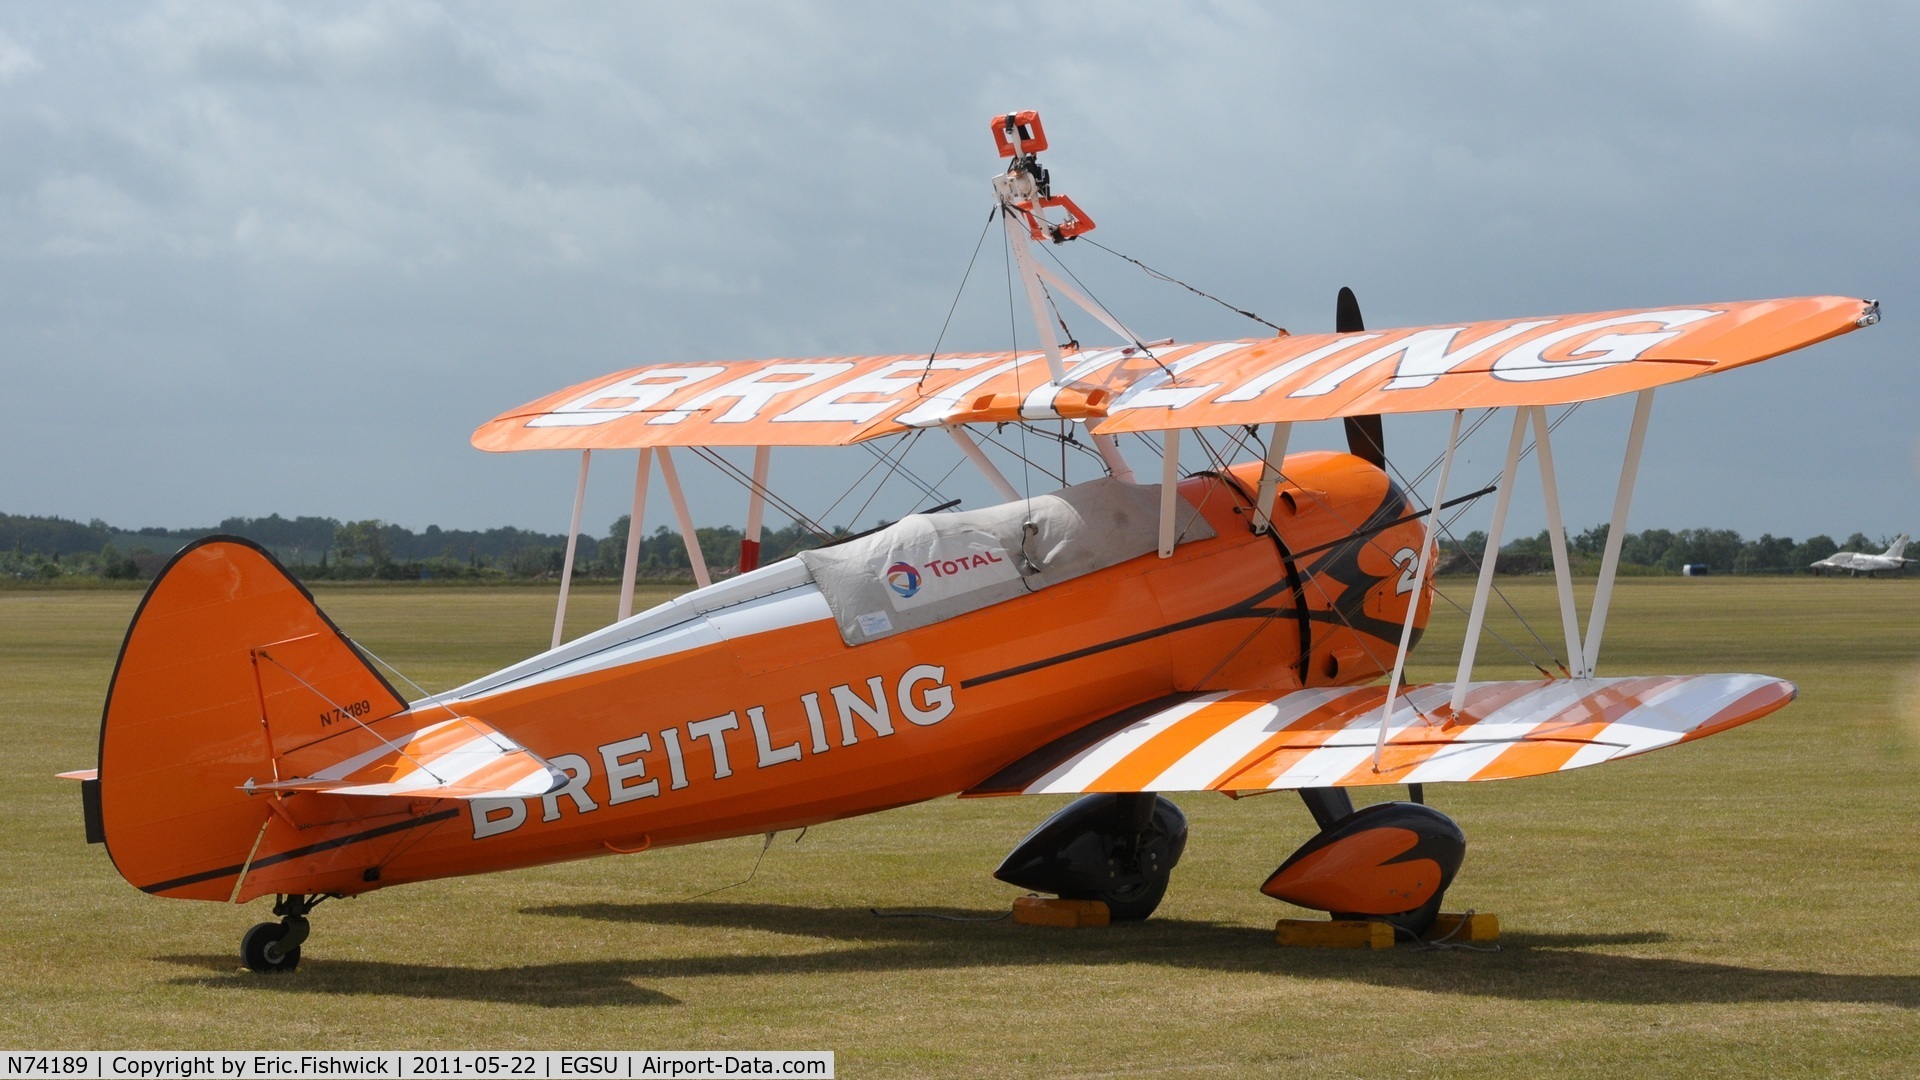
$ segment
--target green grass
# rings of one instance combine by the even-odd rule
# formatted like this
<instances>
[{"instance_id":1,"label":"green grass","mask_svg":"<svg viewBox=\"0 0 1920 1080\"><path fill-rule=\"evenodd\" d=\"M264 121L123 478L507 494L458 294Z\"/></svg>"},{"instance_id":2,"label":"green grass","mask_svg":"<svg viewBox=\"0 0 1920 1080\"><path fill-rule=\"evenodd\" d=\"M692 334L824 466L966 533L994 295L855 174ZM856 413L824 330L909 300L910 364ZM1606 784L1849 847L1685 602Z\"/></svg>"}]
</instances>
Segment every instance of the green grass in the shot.
<instances>
[{"instance_id":1,"label":"green grass","mask_svg":"<svg viewBox=\"0 0 1920 1080\"><path fill-rule=\"evenodd\" d=\"M1298 799L1183 796L1193 835L1165 905L1149 923L1096 932L872 916L869 906L992 918L1015 896L988 871L1059 799L944 800L778 838L751 884L689 900L745 876L761 844L757 838L393 890L321 906L302 969L288 978L240 972L236 941L266 910L154 899L133 891L81 837L77 790L51 773L93 763L99 704L135 593L0 593L0 714L13 764L4 799L6 870L0 886L0 1044L52 1048L491 1047L820 1048L837 1050L842 1075L1611 1075L1911 1074L1920 1056L1920 667L1913 649L1920 581L1636 579L1621 582L1602 672L1757 670L1798 681L1801 700L1772 718L1693 744L1577 774L1429 790L1468 832L1469 854L1448 906L1498 912L1507 931L1502 952L1312 952L1274 946L1273 920L1302 913L1257 894L1256 886L1312 829ZM432 688L536 652L551 632L551 592L495 589L322 589L318 599L346 630ZM1448 679L1462 620L1442 604L1412 675ZM1560 640L1549 580L1514 579L1502 585L1548 640ZM573 633L611 615L612 592L585 589ZM1482 677L1528 671L1490 639ZM1494 628L1539 650L1509 617Z\"/></svg>"}]
</instances>

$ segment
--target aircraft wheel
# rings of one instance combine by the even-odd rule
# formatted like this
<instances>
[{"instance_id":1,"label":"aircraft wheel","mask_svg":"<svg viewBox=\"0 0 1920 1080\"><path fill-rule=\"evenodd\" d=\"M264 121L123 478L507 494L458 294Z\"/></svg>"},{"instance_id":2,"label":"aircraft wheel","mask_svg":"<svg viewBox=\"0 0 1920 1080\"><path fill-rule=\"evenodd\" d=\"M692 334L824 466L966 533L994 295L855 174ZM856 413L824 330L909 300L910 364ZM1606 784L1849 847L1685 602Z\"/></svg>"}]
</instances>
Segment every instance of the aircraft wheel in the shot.
<instances>
[{"instance_id":1,"label":"aircraft wheel","mask_svg":"<svg viewBox=\"0 0 1920 1080\"><path fill-rule=\"evenodd\" d=\"M1075 900L1098 900L1106 904L1114 922L1146 919L1161 902L1187 839L1186 816L1170 800L1151 793L1097 793L1082 796L1050 816L1004 860L993 876L1018 887Z\"/></svg>"},{"instance_id":2,"label":"aircraft wheel","mask_svg":"<svg viewBox=\"0 0 1920 1080\"><path fill-rule=\"evenodd\" d=\"M283 948L282 944L292 928L285 922L256 923L242 938L241 953L245 967L257 973L290 972L296 969L300 960L301 950L298 944Z\"/></svg>"},{"instance_id":3,"label":"aircraft wheel","mask_svg":"<svg viewBox=\"0 0 1920 1080\"><path fill-rule=\"evenodd\" d=\"M1148 918L1163 899L1170 880L1171 867L1157 867L1143 880L1133 885L1099 893L1092 897L1106 903L1112 921L1139 921Z\"/></svg>"},{"instance_id":4,"label":"aircraft wheel","mask_svg":"<svg viewBox=\"0 0 1920 1080\"><path fill-rule=\"evenodd\" d=\"M1304 907L1330 912L1335 918L1383 920L1418 937L1430 928L1465 855L1465 835L1451 818L1427 805L1412 803L1381 803L1353 812L1324 827L1288 858L1260 888L1265 894Z\"/></svg>"}]
</instances>

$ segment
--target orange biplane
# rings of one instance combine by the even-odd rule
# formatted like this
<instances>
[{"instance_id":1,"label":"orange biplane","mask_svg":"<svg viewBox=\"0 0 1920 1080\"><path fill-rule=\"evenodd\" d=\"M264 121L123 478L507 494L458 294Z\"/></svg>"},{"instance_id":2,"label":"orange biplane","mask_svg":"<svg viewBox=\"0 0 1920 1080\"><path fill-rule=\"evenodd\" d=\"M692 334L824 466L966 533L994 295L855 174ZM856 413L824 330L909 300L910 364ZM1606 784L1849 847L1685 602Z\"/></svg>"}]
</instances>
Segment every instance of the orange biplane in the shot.
<instances>
[{"instance_id":1,"label":"orange biplane","mask_svg":"<svg viewBox=\"0 0 1920 1080\"><path fill-rule=\"evenodd\" d=\"M1272 873L1261 890L1310 909L1388 919L1414 935L1431 923L1466 850L1461 829L1423 799L1423 784L1530 776L1610 761L1698 738L1769 714L1794 698L1790 682L1752 674L1598 676L1599 649L1654 389L1791 351L1878 321L1876 303L1831 295L1369 331L1350 292L1341 290L1336 333L1192 344L1148 343L1036 257L1034 246L1072 241L1095 227L1038 165L1045 132L1032 112L995 118L997 211L1039 338L1031 352L651 364L571 387L486 422L472 439L484 451L579 450L574 535L591 451L634 447L640 455L619 620L551 650L455 689L407 700L266 551L243 539L211 537L184 548L155 580L127 632L104 710L97 769L80 773L88 832L132 885L158 896L236 902L273 894L279 919L248 931L241 954L255 971L295 967L315 902L410 882L785 830L949 795L1078 794L1009 854L995 875L1017 887L1106 903L1116 919L1144 919L1159 902L1186 842L1186 819L1163 792L1299 790L1320 830ZM889 526L757 567L770 447L850 444L941 429L1007 501L977 510L911 514ZM1403 663L1428 620L1437 537L1466 410L1513 410L1506 456L1494 503L1455 682L1402 686ZM1566 652L1535 681L1471 681L1501 535L1530 427L1548 515ZM1591 616L1583 634L1576 620L1546 408L1627 393L1638 394ZM713 582L697 548L671 449L754 446L742 572ZM701 588L650 610L631 612L640 513L656 456ZM1025 425L1096 453L1103 475L1041 494L1017 490L975 437L998 425ZM1385 465L1381 416L1449 412L1452 426L1425 504ZM1120 339L1112 349L1059 343L1054 302L1081 306ZM1342 418L1352 453L1286 453L1294 422ZM1411 799L1354 809L1346 787L1408 784ZM1205 427L1251 435L1237 464L1212 453ZM1159 452L1157 484L1136 479L1120 440ZM1183 433L1209 447L1211 468L1180 472Z\"/></svg>"}]
</instances>

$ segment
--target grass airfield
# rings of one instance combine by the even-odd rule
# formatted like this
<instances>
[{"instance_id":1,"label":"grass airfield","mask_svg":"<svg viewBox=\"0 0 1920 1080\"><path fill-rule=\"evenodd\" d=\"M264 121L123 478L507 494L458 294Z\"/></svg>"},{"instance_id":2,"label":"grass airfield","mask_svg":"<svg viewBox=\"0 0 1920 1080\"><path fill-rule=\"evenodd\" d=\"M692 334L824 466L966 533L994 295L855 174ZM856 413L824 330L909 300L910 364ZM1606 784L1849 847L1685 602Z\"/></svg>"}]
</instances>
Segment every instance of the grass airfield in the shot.
<instances>
[{"instance_id":1,"label":"grass airfield","mask_svg":"<svg viewBox=\"0 0 1920 1080\"><path fill-rule=\"evenodd\" d=\"M1622 579L1602 657L1601 672L1759 671L1796 680L1801 699L1775 716L1705 740L1595 769L1529 780L1429 788L1429 800L1462 823L1470 849L1447 906L1501 915L1502 951L1287 951L1272 943L1273 920L1304 913L1258 894L1257 884L1314 829L1297 797L1178 796L1193 831L1165 903L1145 925L1074 931L872 914L869 908L993 920L1018 892L989 878L998 860L1063 799L943 800L777 837L751 883L696 897L747 877L760 837L408 887L322 904L297 974L262 978L239 968L237 940L268 908L157 900L128 887L81 834L78 790L52 773L93 764L101 699L137 592L0 592L0 717L16 777L4 792L6 872L0 879L0 1042L9 1048L832 1048L842 1075L1266 1075L1284 1070L1336 1076L1914 1074L1920 1040L1920 580ZM431 689L442 688L540 650L551 632L553 593L541 589L349 588L319 589L319 602L345 631ZM1416 680L1450 679L1464 617L1441 603L1409 673ZM1550 578L1500 582L1543 637L1560 639ZM611 618L612 591L578 592L570 634ZM1488 638L1478 676L1519 678L1532 672ZM1504 611L1490 625L1515 644L1533 639ZM1441 588L1464 604L1472 581L1444 578ZM1394 788L1356 792L1356 802L1403 797Z\"/></svg>"}]
</instances>

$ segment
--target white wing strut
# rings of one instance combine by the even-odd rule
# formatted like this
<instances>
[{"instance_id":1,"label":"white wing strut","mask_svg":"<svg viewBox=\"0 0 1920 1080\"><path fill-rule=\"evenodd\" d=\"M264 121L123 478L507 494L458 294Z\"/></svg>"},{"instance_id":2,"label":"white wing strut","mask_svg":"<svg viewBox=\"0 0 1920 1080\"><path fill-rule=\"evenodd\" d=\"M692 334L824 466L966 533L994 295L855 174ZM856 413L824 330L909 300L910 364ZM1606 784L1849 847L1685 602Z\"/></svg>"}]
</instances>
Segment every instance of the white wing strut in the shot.
<instances>
[{"instance_id":1,"label":"white wing strut","mask_svg":"<svg viewBox=\"0 0 1920 1080\"><path fill-rule=\"evenodd\" d=\"M1638 393L1622 462L1622 468L1598 580L1584 640L1579 631L1544 407L1516 408L1514 425L1485 547L1450 705L1454 715L1461 711L1477 650L1526 427L1530 419L1535 431L1561 610L1571 674L1575 679L1594 679L1603 637L1653 401L1652 388Z\"/></svg>"},{"instance_id":2,"label":"white wing strut","mask_svg":"<svg viewBox=\"0 0 1920 1080\"><path fill-rule=\"evenodd\" d=\"M643 519L648 482L651 469L652 450L649 446L639 449L623 571L618 620L624 620L632 615L639 552L643 531Z\"/></svg>"},{"instance_id":3,"label":"white wing strut","mask_svg":"<svg viewBox=\"0 0 1920 1080\"><path fill-rule=\"evenodd\" d=\"M1292 422L1279 422L1274 425L1265 454L1256 499L1256 506L1252 524L1254 533L1264 533L1271 530L1272 511L1277 497L1277 490L1281 477L1281 470L1290 437Z\"/></svg>"},{"instance_id":4,"label":"white wing strut","mask_svg":"<svg viewBox=\"0 0 1920 1080\"><path fill-rule=\"evenodd\" d=\"M969 433L960 425L946 425L945 430L1000 496L1010 502L1019 500L1020 494L986 455Z\"/></svg>"},{"instance_id":5,"label":"white wing strut","mask_svg":"<svg viewBox=\"0 0 1920 1080\"><path fill-rule=\"evenodd\" d=\"M671 457L670 448L663 445L658 448L660 468L679 524L682 531L684 544L697 585L703 588L711 584L711 579L677 472Z\"/></svg>"},{"instance_id":6,"label":"white wing strut","mask_svg":"<svg viewBox=\"0 0 1920 1080\"><path fill-rule=\"evenodd\" d=\"M1621 474L1601 568L1584 644L1584 671L1590 677L1596 673L1598 657L1616 573L1653 398L1654 390L1650 388L1638 393L1623 462Z\"/></svg>"},{"instance_id":7,"label":"white wing strut","mask_svg":"<svg viewBox=\"0 0 1920 1080\"><path fill-rule=\"evenodd\" d=\"M1450 707L1451 714L1458 716L1463 708L1485 616L1506 518L1513 489L1528 420L1527 410L1516 408L1511 436L1487 537Z\"/></svg>"},{"instance_id":8,"label":"white wing strut","mask_svg":"<svg viewBox=\"0 0 1920 1080\"><path fill-rule=\"evenodd\" d=\"M1425 582L1444 497L1459 437L1463 410L1455 410L1445 451L1423 533L1422 544L1416 558L1416 571L1403 628L1383 706L1373 759L1374 771L1379 771L1385 748L1389 723L1411 643L1411 634L1417 615L1421 593Z\"/></svg>"},{"instance_id":9,"label":"white wing strut","mask_svg":"<svg viewBox=\"0 0 1920 1080\"><path fill-rule=\"evenodd\" d=\"M1171 558L1176 545L1178 529L1176 519L1179 503L1177 492L1179 473L1179 448L1181 428L1169 428L1164 434L1164 445L1160 499L1158 554L1161 559Z\"/></svg>"},{"instance_id":10,"label":"white wing strut","mask_svg":"<svg viewBox=\"0 0 1920 1080\"><path fill-rule=\"evenodd\" d=\"M1555 575L1567 652L1567 663L1574 677L1582 677L1582 649L1570 571L1570 566L1545 407L1533 405L1530 409L1535 434L1536 450L1548 523L1549 541L1555 569Z\"/></svg>"},{"instance_id":11,"label":"white wing strut","mask_svg":"<svg viewBox=\"0 0 1920 1080\"><path fill-rule=\"evenodd\" d=\"M580 468L567 539L551 648L558 648L562 639L571 579L583 509L584 497L589 472L591 449L582 452Z\"/></svg>"}]
</instances>

